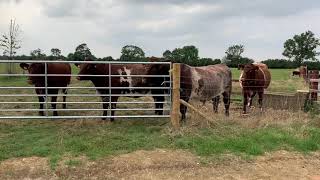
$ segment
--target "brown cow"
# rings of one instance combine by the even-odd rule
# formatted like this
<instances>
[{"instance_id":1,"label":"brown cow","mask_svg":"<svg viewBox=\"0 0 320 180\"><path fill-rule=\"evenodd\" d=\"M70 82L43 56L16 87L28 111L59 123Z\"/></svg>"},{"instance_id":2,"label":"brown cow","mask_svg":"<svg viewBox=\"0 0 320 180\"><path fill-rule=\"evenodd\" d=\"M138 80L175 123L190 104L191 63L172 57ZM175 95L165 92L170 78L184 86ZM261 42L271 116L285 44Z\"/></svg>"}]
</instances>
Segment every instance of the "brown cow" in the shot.
<instances>
[{"instance_id":1,"label":"brown cow","mask_svg":"<svg viewBox=\"0 0 320 180\"><path fill-rule=\"evenodd\" d=\"M258 103L259 101L259 107L262 112L262 105L264 90L265 89L270 85L271 77L270 71L268 69L267 65L266 65L262 63L253 63L251 64L239 65L237 69L242 70L242 71L239 79L241 88L242 88L244 98L243 103L243 114L247 114L247 106L251 107L252 103L252 100L256 93L258 93L259 98Z\"/></svg>"},{"instance_id":2,"label":"brown cow","mask_svg":"<svg viewBox=\"0 0 320 180\"><path fill-rule=\"evenodd\" d=\"M78 76L77 79L80 80L89 80L93 83L96 88L97 92L102 95L101 97L103 102L103 110L104 108L103 116L107 116L107 110L109 106L109 102L110 100L108 95L112 93L111 100L111 108L116 110L116 103L114 103L118 101L119 96L114 96L117 94L130 94L139 93L134 97L139 97L138 94L146 94L150 92L153 94L153 98L155 102L155 113L159 115L163 115L163 110L160 110L163 108L164 96L157 96L154 94L164 94L166 91L163 89L141 89L129 88L132 87L160 87L163 83L163 77L162 82L158 81L153 81L153 83L147 84L146 81L147 77L131 77L128 75L146 75L152 64L112 64L110 68L111 70L110 75L125 75L120 77L112 76L110 84L113 88L109 93L109 77L107 76L103 77L99 76L87 76L90 75L109 75L109 64L101 64L85 63L83 64L75 64L80 68L79 75L88 75L86 76ZM116 89L113 87L129 87L125 89ZM114 116L114 110L111 111L111 116ZM110 121L114 121L114 117L110 117ZM167 75L169 74L168 70L166 74ZM104 120L106 118L101 118Z\"/></svg>"},{"instance_id":3,"label":"brown cow","mask_svg":"<svg viewBox=\"0 0 320 180\"><path fill-rule=\"evenodd\" d=\"M205 66L201 67L193 67L185 64L181 64L180 93L180 98L187 102L193 98L197 98L204 103L208 100L213 100L213 110L216 114L218 111L218 105L220 100L220 96L222 93L225 107L225 115L229 116L230 97L232 88L232 76L231 71L226 65L222 64ZM149 74L153 74L157 73L159 74L163 74L167 73L169 69L169 65L155 65L149 72ZM181 120L185 120L186 116L187 107L181 104L180 109L181 115ZM161 81L160 79L157 81Z\"/></svg>"},{"instance_id":4,"label":"brown cow","mask_svg":"<svg viewBox=\"0 0 320 180\"><path fill-rule=\"evenodd\" d=\"M40 104L40 108L39 115L44 115L43 108L43 102L45 102L45 93L46 95L45 89L40 87L45 87L45 77L43 76L29 76L28 79L28 84L32 84L36 87L35 92L39 95L43 95L38 97ZM47 66L47 73L48 75L53 74L59 74L70 75L71 73L71 68L70 64L64 63L48 63ZM70 83L70 76L48 76L47 79L47 87L67 87ZM45 64L43 63L33 63L29 64L25 63L20 63L20 67L25 70L28 70L28 73L32 75L37 74L45 74ZM57 95L59 91L59 88L55 89L56 88L49 88L48 90L48 94L51 95ZM64 93L63 100L64 104L63 105L64 110L66 107L66 99L67 89L65 88L61 88L62 92ZM51 105L53 109L56 109L56 106L57 96L52 96L51 99ZM56 116L58 115L57 111L54 111L52 115Z\"/></svg>"}]
</instances>

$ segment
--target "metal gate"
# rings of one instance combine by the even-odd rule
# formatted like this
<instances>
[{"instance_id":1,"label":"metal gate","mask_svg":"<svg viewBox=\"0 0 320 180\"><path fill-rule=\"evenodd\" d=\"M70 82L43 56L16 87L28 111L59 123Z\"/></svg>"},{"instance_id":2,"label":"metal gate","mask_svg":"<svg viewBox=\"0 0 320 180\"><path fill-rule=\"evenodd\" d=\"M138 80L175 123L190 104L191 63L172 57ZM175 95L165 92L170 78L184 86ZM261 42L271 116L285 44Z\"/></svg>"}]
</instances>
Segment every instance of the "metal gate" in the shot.
<instances>
[{"instance_id":1,"label":"metal gate","mask_svg":"<svg viewBox=\"0 0 320 180\"><path fill-rule=\"evenodd\" d=\"M56 60L52 61L42 60L0 60L0 119L66 119L89 118L165 118L170 117L171 101L171 76L169 71L168 74L147 75L143 73L139 74L111 74L111 68L117 66L124 66L141 64L148 66L161 64L171 66L171 62L139 62L101 61L64 61ZM106 78L110 81L105 87L110 93L114 89L121 89L132 92L132 90L136 89L149 91L153 89L163 90L161 94L147 94L143 93L139 94L124 93L118 94L109 93L105 94L100 94L96 93L96 87L89 81L79 81L74 78L82 76ZM113 87L111 81L114 77L119 78L129 78L133 79L138 78L164 78L163 83L157 87L144 86L130 87ZM106 64L109 68L108 73L104 74L90 75L81 75L77 74L78 68L72 64ZM48 72L48 65L52 63L69 63L72 68L71 74L56 74ZM48 84L48 78L57 76L71 76L71 84L66 87L50 87ZM44 73L30 74L19 67L19 63L39 63L44 64ZM66 110L60 107L63 103L61 100L62 94L53 94L47 93L52 89L64 89L68 89L67 100L66 102L67 106ZM43 87L36 87L27 83L27 77L44 77L45 82ZM10 66L15 68L15 74L6 74L5 67L10 64L14 64ZM59 97L56 103L57 109L50 108L52 103L48 100L55 96ZM165 97L165 101L161 102L154 102L151 96L161 96ZM119 96L120 98L118 102L111 102L111 96ZM154 107L156 103L163 103L163 109L158 109ZM163 115L155 115L155 110L163 110ZM36 89L44 90L45 93L41 94L34 93ZM118 108L112 109L112 103L117 103ZM42 97L46 100L43 102L39 102L38 97ZM109 101L101 101L102 97L108 97ZM102 104L109 104L107 109L102 108ZM56 110L59 116L53 116L52 112ZM39 111L44 111L44 116L38 115ZM107 115L102 114L103 109L108 111ZM39 110L40 104L44 105L43 110ZM111 115L110 111L115 111L115 115Z\"/></svg>"}]
</instances>

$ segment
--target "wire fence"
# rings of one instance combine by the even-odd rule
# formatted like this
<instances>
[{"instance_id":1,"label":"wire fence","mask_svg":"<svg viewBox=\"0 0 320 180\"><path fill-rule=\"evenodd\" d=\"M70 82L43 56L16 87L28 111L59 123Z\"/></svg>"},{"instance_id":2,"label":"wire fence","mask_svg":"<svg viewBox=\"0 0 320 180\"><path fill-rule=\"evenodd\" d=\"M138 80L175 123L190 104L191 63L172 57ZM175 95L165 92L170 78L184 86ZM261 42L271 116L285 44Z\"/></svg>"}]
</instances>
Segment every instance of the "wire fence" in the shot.
<instances>
[{"instance_id":1,"label":"wire fence","mask_svg":"<svg viewBox=\"0 0 320 180\"><path fill-rule=\"evenodd\" d=\"M148 74L151 67L165 65L171 69L171 63L167 62L126 62L112 61L108 62L102 61L69 61L21 60L0 60L0 119L62 119L95 118L165 118L169 117L171 106L171 76L169 71L161 74ZM20 69L20 63L26 63L30 66L23 71L22 69L12 74L6 73L5 69L1 69L5 64L9 64L16 69ZM92 65L104 67L103 71L99 70L93 70L82 73L81 71L86 69L78 68L72 64L83 65ZM60 72L55 68L55 64L66 64L71 68L71 72ZM62 86L61 82L68 78L71 79L70 84ZM42 64L41 68L32 68L34 64ZM83 81L76 80L83 77L87 79ZM62 106L62 108L55 106Z\"/></svg>"}]
</instances>

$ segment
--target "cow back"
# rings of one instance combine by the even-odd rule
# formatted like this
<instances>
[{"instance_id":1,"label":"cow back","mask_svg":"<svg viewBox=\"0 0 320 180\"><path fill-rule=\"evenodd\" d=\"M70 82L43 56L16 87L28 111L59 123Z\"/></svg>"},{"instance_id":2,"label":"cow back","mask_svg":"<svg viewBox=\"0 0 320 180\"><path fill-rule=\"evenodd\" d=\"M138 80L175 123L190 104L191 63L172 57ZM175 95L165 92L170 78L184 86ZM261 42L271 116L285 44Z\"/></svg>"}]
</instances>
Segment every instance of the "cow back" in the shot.
<instances>
[{"instance_id":1,"label":"cow back","mask_svg":"<svg viewBox=\"0 0 320 180\"><path fill-rule=\"evenodd\" d=\"M259 80L258 84L264 87L265 89L269 87L271 80L271 74L266 64L260 63L254 63L254 65L259 67L259 70L257 74L256 75L257 79Z\"/></svg>"},{"instance_id":2,"label":"cow back","mask_svg":"<svg viewBox=\"0 0 320 180\"><path fill-rule=\"evenodd\" d=\"M217 64L219 65L212 65L200 67L191 67L192 80L192 92L191 97L198 97L203 101L212 99L212 98L217 96L221 94L226 91L231 92L232 84L232 78L231 71L226 65L222 64Z\"/></svg>"},{"instance_id":3,"label":"cow back","mask_svg":"<svg viewBox=\"0 0 320 180\"><path fill-rule=\"evenodd\" d=\"M50 74L59 74L70 75L71 73L71 68L70 64L66 63L50 63L48 64L47 73ZM71 76L48 76L48 86L55 87L63 86L62 87L69 85L67 84L70 84L71 78Z\"/></svg>"}]
</instances>

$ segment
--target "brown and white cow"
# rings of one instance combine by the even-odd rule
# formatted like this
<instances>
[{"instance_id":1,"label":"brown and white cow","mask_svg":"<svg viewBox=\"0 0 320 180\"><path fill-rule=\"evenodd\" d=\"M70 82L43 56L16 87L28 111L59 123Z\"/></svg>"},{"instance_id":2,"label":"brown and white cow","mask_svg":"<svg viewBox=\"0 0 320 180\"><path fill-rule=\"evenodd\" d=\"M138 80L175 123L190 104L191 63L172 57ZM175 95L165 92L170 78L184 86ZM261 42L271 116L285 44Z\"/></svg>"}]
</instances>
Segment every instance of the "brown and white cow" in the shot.
<instances>
[{"instance_id":1,"label":"brown and white cow","mask_svg":"<svg viewBox=\"0 0 320 180\"><path fill-rule=\"evenodd\" d=\"M67 75L71 75L71 68L70 64L66 63L48 63L47 66L47 74L49 75L47 78L47 84L48 90L48 94L51 95L57 95L59 91L59 88L51 88L54 87L66 87L70 84L70 80L71 76L65 76ZM45 93L46 95L45 89L40 87L45 87L45 77L43 76L29 76L28 79L28 83L33 85L36 87L35 92L37 93L39 102L40 102L40 108L39 115L44 115L43 108L43 104L45 100ZM20 67L24 70L28 70L28 73L31 75L41 74L45 74L45 64L43 63L33 63L29 64L25 63L20 63ZM63 105L64 110L66 107L66 99L67 89L65 88L61 88L62 92L64 93L63 100L64 104ZM56 106L57 96L52 96L51 99L51 105L53 109L56 109ZM63 74L63 76L50 76L50 74ZM53 115L56 116L58 115L57 111L53 111Z\"/></svg>"},{"instance_id":2,"label":"brown and white cow","mask_svg":"<svg viewBox=\"0 0 320 180\"><path fill-rule=\"evenodd\" d=\"M111 99L111 108L116 110L116 103L114 103L118 101L119 96L114 96L117 94L133 94L137 93L137 96L133 96L138 98L138 94L146 94L150 92L155 102L155 113L159 115L163 115L163 108L164 96L155 96L158 94L164 94L166 90L162 89L136 89L133 87L158 87L162 86L164 79L159 79L163 81L151 81L154 83L146 83L148 78L144 77L130 77L130 75L147 75L148 71L153 64L112 64L110 68L111 70L110 75L124 75L122 76L111 76L110 79L111 79L110 86L114 88L109 91L109 76L89 76L92 75L109 75L109 64L101 64L85 63L83 64L75 64L80 68L79 75L87 75L85 76L78 76L77 79L80 80L89 80L93 83L96 88L97 92L102 95L101 97L103 102L103 110L104 108L103 116L107 116L107 110L109 106L109 103L104 103L110 101L108 94L112 94ZM124 89L117 89L114 87L129 87ZM114 110L111 111L111 116L114 116ZM114 121L114 117L110 117L110 121ZM167 75L170 73L167 71ZM104 120L106 119L102 118Z\"/></svg>"},{"instance_id":3,"label":"brown and white cow","mask_svg":"<svg viewBox=\"0 0 320 180\"><path fill-rule=\"evenodd\" d=\"M266 65L262 63L250 63L252 64L238 65L238 69L241 70L241 74L239 79L240 85L242 89L244 99L243 102L243 114L247 114L247 106L251 108L253 96L254 97L258 92L259 100L258 98L259 107L262 112L262 105L264 90L268 88L270 84L271 80L271 75L269 70L268 69L267 65Z\"/></svg>"},{"instance_id":4,"label":"brown and white cow","mask_svg":"<svg viewBox=\"0 0 320 180\"><path fill-rule=\"evenodd\" d=\"M213 110L216 114L218 111L218 106L220 99L220 95L223 95L223 99L225 107L225 115L229 117L230 98L232 87L232 76L231 71L226 65L222 64L205 66L201 67L193 67L185 64L181 64L180 69L181 67L180 89L180 98L187 102L193 98L198 99L205 104L206 101L213 100ZM169 71L169 66L161 65L155 65L149 72L149 74L158 73L162 74ZM180 109L181 115L181 120L185 120L186 116L187 107L181 104ZM161 81L160 79L157 81Z\"/></svg>"}]
</instances>

